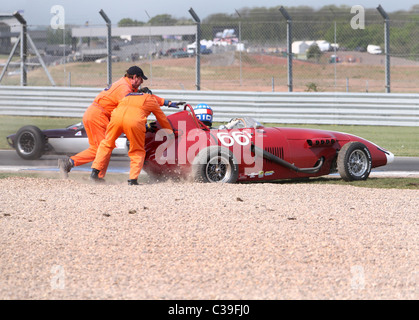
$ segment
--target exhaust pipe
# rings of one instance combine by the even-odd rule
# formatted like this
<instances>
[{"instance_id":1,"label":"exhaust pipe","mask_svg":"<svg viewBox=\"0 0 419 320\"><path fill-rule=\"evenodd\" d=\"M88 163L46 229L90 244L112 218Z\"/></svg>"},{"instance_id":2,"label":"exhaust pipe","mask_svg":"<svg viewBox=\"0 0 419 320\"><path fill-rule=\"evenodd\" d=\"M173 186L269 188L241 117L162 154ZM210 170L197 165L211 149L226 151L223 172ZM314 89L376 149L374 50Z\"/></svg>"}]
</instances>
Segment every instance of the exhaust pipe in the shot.
<instances>
[{"instance_id":1,"label":"exhaust pipe","mask_svg":"<svg viewBox=\"0 0 419 320\"><path fill-rule=\"evenodd\" d=\"M324 162L324 157L322 157L317 161L318 165L312 168L299 168L292 164L256 146L252 143L250 148L251 152L255 153L255 155L262 156L263 158L273 162L287 168L297 172L307 173L314 174L312 173L317 173L321 168Z\"/></svg>"}]
</instances>

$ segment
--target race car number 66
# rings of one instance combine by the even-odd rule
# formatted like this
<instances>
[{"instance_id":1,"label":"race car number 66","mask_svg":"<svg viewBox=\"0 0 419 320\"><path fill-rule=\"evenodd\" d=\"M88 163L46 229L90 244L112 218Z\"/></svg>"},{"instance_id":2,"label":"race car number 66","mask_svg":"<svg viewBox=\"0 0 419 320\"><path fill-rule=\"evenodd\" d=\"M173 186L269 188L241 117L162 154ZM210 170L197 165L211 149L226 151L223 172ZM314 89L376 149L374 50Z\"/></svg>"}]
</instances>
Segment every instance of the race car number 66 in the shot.
<instances>
[{"instance_id":1,"label":"race car number 66","mask_svg":"<svg viewBox=\"0 0 419 320\"><path fill-rule=\"evenodd\" d=\"M246 315L250 313L249 305L213 305L212 310L213 314L218 315L231 315L233 314L239 316Z\"/></svg>"},{"instance_id":2,"label":"race car number 66","mask_svg":"<svg viewBox=\"0 0 419 320\"><path fill-rule=\"evenodd\" d=\"M222 142L221 143L227 147L233 146L235 142L240 145L244 146L249 144L250 142L250 138L251 136L249 132L243 132L237 131L231 133L230 137L227 132L218 132L217 135L218 139Z\"/></svg>"}]
</instances>

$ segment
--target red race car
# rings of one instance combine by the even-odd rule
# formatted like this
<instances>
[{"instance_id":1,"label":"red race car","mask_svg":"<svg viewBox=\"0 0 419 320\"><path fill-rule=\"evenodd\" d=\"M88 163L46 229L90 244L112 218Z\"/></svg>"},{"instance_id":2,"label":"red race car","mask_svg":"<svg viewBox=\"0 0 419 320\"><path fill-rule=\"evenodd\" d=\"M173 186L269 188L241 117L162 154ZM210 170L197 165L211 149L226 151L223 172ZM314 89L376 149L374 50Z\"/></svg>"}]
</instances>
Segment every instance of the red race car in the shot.
<instances>
[{"instance_id":1,"label":"red race car","mask_svg":"<svg viewBox=\"0 0 419 320\"><path fill-rule=\"evenodd\" d=\"M196 117L193 108L189 105L185 105L184 110L167 116L175 132L175 139L167 139L157 123L152 123L153 130L146 132L146 157L143 169L151 176L159 180L168 177L191 177L194 181L231 183L240 182L316 177L338 172L343 179L347 181L367 179L372 169L391 163L394 158L393 154L371 142L356 136L339 132L309 129L270 127L265 127L250 117L234 118L228 123L216 129L208 127Z\"/></svg>"}]
</instances>

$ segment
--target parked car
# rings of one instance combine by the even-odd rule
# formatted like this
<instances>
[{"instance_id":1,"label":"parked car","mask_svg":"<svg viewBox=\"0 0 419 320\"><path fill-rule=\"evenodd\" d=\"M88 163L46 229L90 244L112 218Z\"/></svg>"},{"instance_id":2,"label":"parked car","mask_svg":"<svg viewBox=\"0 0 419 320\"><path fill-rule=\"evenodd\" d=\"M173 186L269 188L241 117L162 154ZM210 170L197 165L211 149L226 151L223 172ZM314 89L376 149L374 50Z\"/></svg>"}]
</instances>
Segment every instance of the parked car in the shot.
<instances>
[{"instance_id":1,"label":"parked car","mask_svg":"<svg viewBox=\"0 0 419 320\"><path fill-rule=\"evenodd\" d=\"M164 54L164 56L169 56L173 53L178 51L180 50L175 48L171 48L167 50Z\"/></svg>"},{"instance_id":2,"label":"parked car","mask_svg":"<svg viewBox=\"0 0 419 320\"><path fill-rule=\"evenodd\" d=\"M212 50L208 48L203 49L201 50L201 54L212 54Z\"/></svg>"},{"instance_id":3,"label":"parked car","mask_svg":"<svg viewBox=\"0 0 419 320\"><path fill-rule=\"evenodd\" d=\"M176 58L185 58L193 56L193 54L186 51L180 50L181 51L177 51L171 54L171 57Z\"/></svg>"},{"instance_id":4,"label":"parked car","mask_svg":"<svg viewBox=\"0 0 419 320\"><path fill-rule=\"evenodd\" d=\"M367 52L371 54L381 54L382 52L381 48L379 47L381 46L373 45L368 45L367 48Z\"/></svg>"}]
</instances>

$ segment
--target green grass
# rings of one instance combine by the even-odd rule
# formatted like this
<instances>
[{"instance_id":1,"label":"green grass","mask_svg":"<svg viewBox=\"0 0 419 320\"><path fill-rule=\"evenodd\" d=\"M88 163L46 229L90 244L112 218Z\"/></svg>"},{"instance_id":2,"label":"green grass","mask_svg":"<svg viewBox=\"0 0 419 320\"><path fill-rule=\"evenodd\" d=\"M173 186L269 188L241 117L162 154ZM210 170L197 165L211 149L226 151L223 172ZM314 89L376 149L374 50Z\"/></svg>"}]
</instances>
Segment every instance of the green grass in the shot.
<instances>
[{"instance_id":1,"label":"green grass","mask_svg":"<svg viewBox=\"0 0 419 320\"><path fill-rule=\"evenodd\" d=\"M309 128L345 132L359 136L371 141L395 154L397 156L419 156L419 127L400 127L378 126L355 126L333 125L292 125L264 124L267 126L281 126ZM70 125L81 121L81 118L61 118L39 117L0 116L0 149L10 149L5 137L10 134L16 133L18 129L25 125L33 125L37 126L41 129L63 128Z\"/></svg>"},{"instance_id":2,"label":"green grass","mask_svg":"<svg viewBox=\"0 0 419 320\"><path fill-rule=\"evenodd\" d=\"M380 178L370 177L364 181L354 181L348 182L336 177L318 177L320 178L315 178L296 180L279 180L272 183L283 184L291 183L293 184L298 183L321 184L348 185L359 187L368 188L391 189L404 189L419 190L419 178Z\"/></svg>"},{"instance_id":3,"label":"green grass","mask_svg":"<svg viewBox=\"0 0 419 320\"><path fill-rule=\"evenodd\" d=\"M333 125L292 125L264 124L267 126L282 126L308 128L337 131L344 132L362 137L390 151L397 156L402 156L419 157L419 127L400 127L378 126L355 126ZM61 118L39 117L0 116L0 149L8 149L10 148L6 140L6 136L17 132L18 129L25 125L33 125L37 126L41 129L63 128L81 121L81 118ZM214 125L218 127L219 123Z\"/></svg>"}]
</instances>

